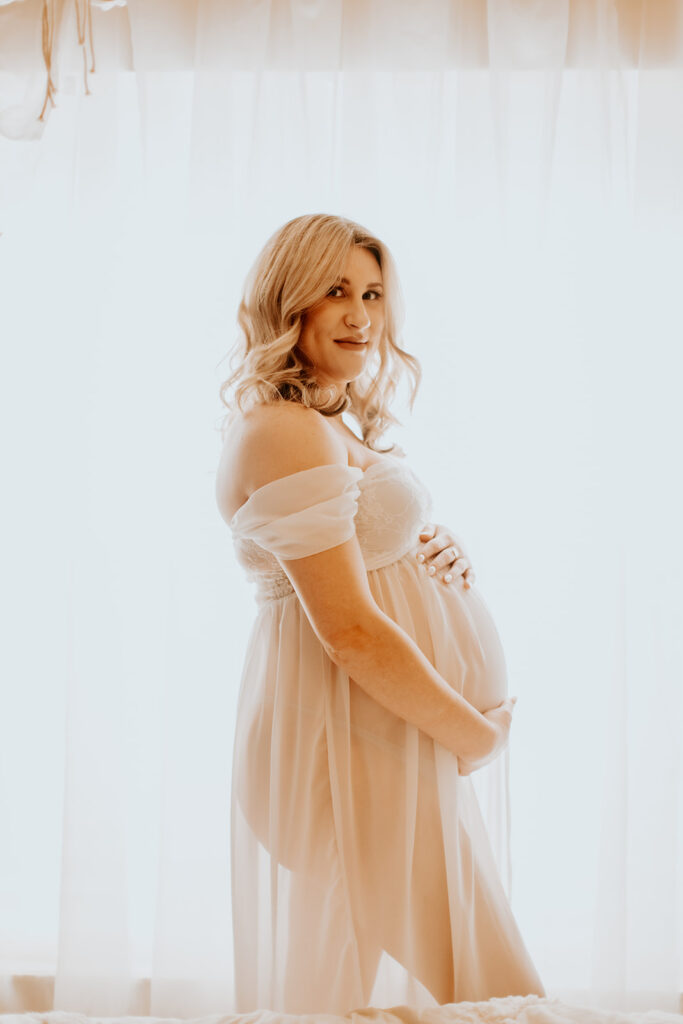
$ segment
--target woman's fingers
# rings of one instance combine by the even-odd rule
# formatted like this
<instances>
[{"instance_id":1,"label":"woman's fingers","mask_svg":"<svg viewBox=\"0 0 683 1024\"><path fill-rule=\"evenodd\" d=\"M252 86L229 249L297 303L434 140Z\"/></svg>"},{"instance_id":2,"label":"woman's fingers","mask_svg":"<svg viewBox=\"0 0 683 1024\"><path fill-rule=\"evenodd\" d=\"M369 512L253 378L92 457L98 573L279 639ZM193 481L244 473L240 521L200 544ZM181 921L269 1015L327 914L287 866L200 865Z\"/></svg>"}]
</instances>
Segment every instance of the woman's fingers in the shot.
<instances>
[{"instance_id":1,"label":"woman's fingers","mask_svg":"<svg viewBox=\"0 0 683 1024\"><path fill-rule=\"evenodd\" d=\"M513 714L514 710L517 699L516 695L515 697L507 697L500 705L501 710L506 710L512 719Z\"/></svg>"},{"instance_id":2,"label":"woman's fingers","mask_svg":"<svg viewBox=\"0 0 683 1024\"><path fill-rule=\"evenodd\" d=\"M456 537L449 532L439 531L436 526L428 524L419 535L422 545L416 556L419 562L423 564L428 575L439 577L443 583L448 584L459 580L466 590L476 581L471 565L461 545Z\"/></svg>"},{"instance_id":3,"label":"woman's fingers","mask_svg":"<svg viewBox=\"0 0 683 1024\"><path fill-rule=\"evenodd\" d=\"M437 549L437 553L430 556L427 549L425 552L425 563L429 569L433 567L436 573L441 570L448 569L451 573L461 575L470 567L470 562L455 545L449 544Z\"/></svg>"},{"instance_id":4,"label":"woman's fingers","mask_svg":"<svg viewBox=\"0 0 683 1024\"><path fill-rule=\"evenodd\" d=\"M470 566L469 561L453 546L449 546L433 559L431 563L437 570L448 568L451 573L463 575Z\"/></svg>"},{"instance_id":5,"label":"woman's fingers","mask_svg":"<svg viewBox=\"0 0 683 1024\"><path fill-rule=\"evenodd\" d=\"M458 556L453 561L453 547L445 551L431 563L435 568L435 572L441 571L441 578L445 584L455 582L460 578L465 587L471 586L475 578L469 562L467 558L463 556Z\"/></svg>"}]
</instances>

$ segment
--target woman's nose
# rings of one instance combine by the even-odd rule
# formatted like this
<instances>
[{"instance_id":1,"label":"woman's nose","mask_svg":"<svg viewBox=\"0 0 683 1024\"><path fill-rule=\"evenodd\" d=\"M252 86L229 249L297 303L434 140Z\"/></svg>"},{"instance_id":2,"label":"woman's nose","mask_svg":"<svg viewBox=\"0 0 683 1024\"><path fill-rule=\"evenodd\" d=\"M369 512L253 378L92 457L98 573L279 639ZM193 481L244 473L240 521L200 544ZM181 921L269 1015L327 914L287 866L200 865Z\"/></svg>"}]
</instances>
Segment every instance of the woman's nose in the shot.
<instances>
[{"instance_id":1,"label":"woman's nose","mask_svg":"<svg viewBox=\"0 0 683 1024\"><path fill-rule=\"evenodd\" d=\"M348 326L352 326L359 330L363 330L370 326L371 321L362 299L358 299L352 303L350 308L346 315L345 320Z\"/></svg>"}]
</instances>

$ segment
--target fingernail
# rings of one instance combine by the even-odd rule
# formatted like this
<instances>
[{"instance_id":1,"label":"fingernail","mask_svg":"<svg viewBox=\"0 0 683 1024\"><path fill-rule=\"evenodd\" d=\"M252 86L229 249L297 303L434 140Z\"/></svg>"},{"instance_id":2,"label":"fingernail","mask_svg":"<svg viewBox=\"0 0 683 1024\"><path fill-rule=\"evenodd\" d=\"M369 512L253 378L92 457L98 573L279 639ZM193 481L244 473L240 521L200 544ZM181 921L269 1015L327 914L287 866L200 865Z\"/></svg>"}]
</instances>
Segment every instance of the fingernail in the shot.
<instances>
[{"instance_id":1,"label":"fingernail","mask_svg":"<svg viewBox=\"0 0 683 1024\"><path fill-rule=\"evenodd\" d=\"M436 568L432 565L428 567L428 574L433 576L436 572Z\"/></svg>"},{"instance_id":2,"label":"fingernail","mask_svg":"<svg viewBox=\"0 0 683 1024\"><path fill-rule=\"evenodd\" d=\"M424 562L425 558L424 554L420 553L418 554L417 555L417 560L420 562Z\"/></svg>"},{"instance_id":3,"label":"fingernail","mask_svg":"<svg viewBox=\"0 0 683 1024\"><path fill-rule=\"evenodd\" d=\"M444 576L444 581L447 583L451 583L453 576L449 573Z\"/></svg>"}]
</instances>

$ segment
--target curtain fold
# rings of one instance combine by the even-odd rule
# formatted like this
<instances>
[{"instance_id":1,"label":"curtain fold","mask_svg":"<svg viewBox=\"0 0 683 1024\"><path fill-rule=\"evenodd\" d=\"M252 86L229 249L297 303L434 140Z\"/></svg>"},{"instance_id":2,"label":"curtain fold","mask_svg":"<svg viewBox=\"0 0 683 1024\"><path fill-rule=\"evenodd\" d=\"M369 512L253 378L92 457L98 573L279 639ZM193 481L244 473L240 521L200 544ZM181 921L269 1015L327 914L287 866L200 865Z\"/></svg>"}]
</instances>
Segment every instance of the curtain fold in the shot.
<instances>
[{"instance_id":1,"label":"curtain fold","mask_svg":"<svg viewBox=\"0 0 683 1024\"><path fill-rule=\"evenodd\" d=\"M38 124L46 87L37 0L0 4L0 333L5 362L0 405L6 491L1 542L6 639L0 651L4 711L0 728L0 1009L190 1016L231 1010L229 804L234 706L254 606L213 501L222 383L245 273L267 237L288 218L312 211L341 212L381 235L395 253L406 297L405 345L423 364L424 382L412 415L402 395L395 437L432 491L439 519L463 537L503 638L517 708L511 746L512 906L549 993L599 1006L676 1009L683 986L682 600L680 272L683 234L680 4L664 2L480 3L92 3L93 52L78 42L77 6L54 0L54 100Z\"/></svg>"},{"instance_id":2,"label":"curtain fold","mask_svg":"<svg viewBox=\"0 0 683 1024\"><path fill-rule=\"evenodd\" d=\"M81 71L83 93L89 93L88 75L96 70L150 72L191 70L223 71L277 70L284 71L428 71L480 67L510 71L555 68L680 67L683 62L683 12L677 0L547 0L527 5L501 0L434 0L417 4L407 0L340 0L312 3L308 0L242 0L227 5L217 0L5 0L0 5L0 133L10 138L39 138L57 98L61 76Z\"/></svg>"}]
</instances>

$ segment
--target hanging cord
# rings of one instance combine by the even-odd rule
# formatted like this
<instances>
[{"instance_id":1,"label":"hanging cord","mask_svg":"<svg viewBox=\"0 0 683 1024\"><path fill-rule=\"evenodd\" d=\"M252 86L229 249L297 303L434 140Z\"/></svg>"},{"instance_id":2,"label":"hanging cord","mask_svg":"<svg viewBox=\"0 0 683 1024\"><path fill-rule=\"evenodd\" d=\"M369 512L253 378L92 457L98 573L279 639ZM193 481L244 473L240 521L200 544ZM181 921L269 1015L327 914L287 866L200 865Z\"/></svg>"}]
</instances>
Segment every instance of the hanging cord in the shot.
<instances>
[{"instance_id":1,"label":"hanging cord","mask_svg":"<svg viewBox=\"0 0 683 1024\"><path fill-rule=\"evenodd\" d=\"M56 107L55 98L56 90L52 76L52 69L54 36L56 24L55 5L55 0L43 0L42 17L42 49L47 75L47 82L44 104L38 119L43 121L49 102ZM88 71L95 73L95 63L93 37L91 0L74 0L78 35L78 42L82 49L83 61L84 91L86 95L91 95L88 83ZM88 57L87 52L89 42L91 66L88 70Z\"/></svg>"},{"instance_id":2,"label":"hanging cord","mask_svg":"<svg viewBox=\"0 0 683 1024\"><path fill-rule=\"evenodd\" d=\"M86 31L87 29L90 46L92 64L91 62L90 72L94 74L95 68L94 53L92 31L92 20L90 0L83 0L83 9L82 14L79 0L74 0L76 12L79 45L82 47L83 59L84 84L85 94L90 96L87 74L87 60Z\"/></svg>"},{"instance_id":3,"label":"hanging cord","mask_svg":"<svg viewBox=\"0 0 683 1024\"><path fill-rule=\"evenodd\" d=\"M44 120L44 116L49 100L55 106L54 94L55 88L52 79L52 55L55 17L54 0L43 0L42 17L42 49L47 75L46 93L44 103L38 120Z\"/></svg>"}]
</instances>

